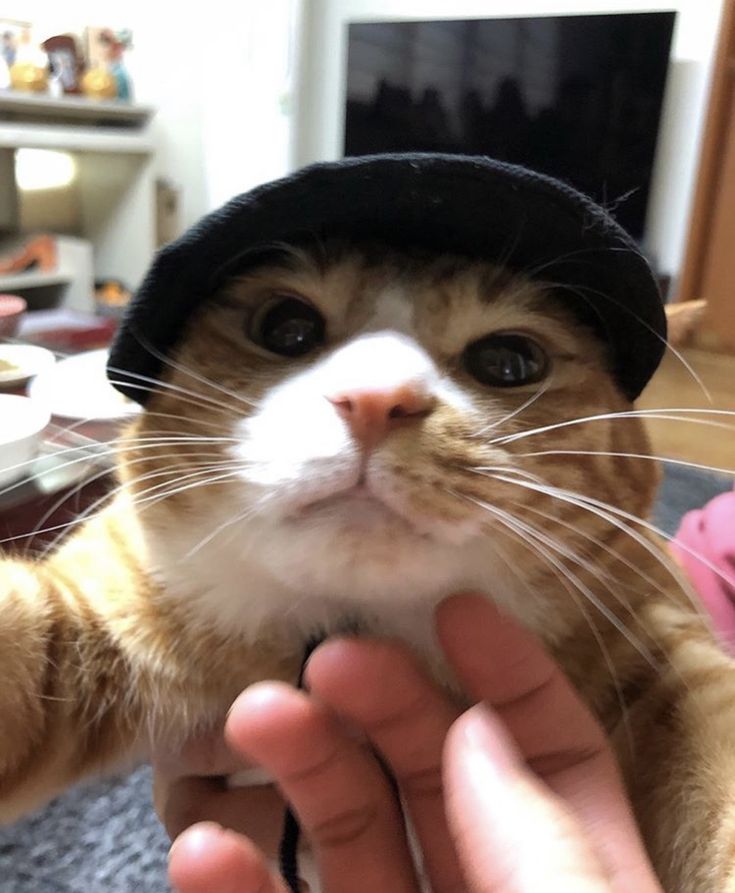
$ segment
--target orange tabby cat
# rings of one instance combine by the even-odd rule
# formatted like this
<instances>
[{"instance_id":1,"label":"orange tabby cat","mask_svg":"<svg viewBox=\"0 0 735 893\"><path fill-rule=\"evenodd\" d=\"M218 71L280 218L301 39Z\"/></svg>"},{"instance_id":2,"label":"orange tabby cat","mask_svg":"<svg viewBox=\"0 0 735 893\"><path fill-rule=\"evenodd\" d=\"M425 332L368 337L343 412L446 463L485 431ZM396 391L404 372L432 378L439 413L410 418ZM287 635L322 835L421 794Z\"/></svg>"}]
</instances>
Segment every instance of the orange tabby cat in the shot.
<instances>
[{"instance_id":1,"label":"orange tabby cat","mask_svg":"<svg viewBox=\"0 0 735 893\"><path fill-rule=\"evenodd\" d=\"M311 252L294 248L232 281L199 309L142 414L125 435L119 462L120 487L108 505L48 557L35 563L8 558L0 563L0 819L7 822L79 779L147 756L152 746L174 747L193 732L217 726L240 689L263 677L295 680L307 638L347 627L406 639L446 681L431 631L432 608L448 593L470 589L485 592L543 638L613 737L652 859L667 892L735 891L735 666L719 649L653 531L632 519L650 510L658 478L643 427L611 378L603 345L538 283L479 262L366 248Z\"/></svg>"}]
</instances>

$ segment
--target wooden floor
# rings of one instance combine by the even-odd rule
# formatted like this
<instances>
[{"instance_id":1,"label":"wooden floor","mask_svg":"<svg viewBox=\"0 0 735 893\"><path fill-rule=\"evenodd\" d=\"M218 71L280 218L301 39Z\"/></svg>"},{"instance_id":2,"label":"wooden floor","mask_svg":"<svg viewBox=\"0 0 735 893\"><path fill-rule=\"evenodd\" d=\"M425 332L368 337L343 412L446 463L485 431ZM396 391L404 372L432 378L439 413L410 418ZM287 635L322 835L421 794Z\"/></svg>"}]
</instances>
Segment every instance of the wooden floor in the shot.
<instances>
[{"instance_id":1,"label":"wooden floor","mask_svg":"<svg viewBox=\"0 0 735 893\"><path fill-rule=\"evenodd\" d=\"M681 350L682 354L710 393L711 403L691 373L675 356L668 351L660 368L638 402L638 407L644 409L673 408L695 408L728 410L735 413L735 354L719 354L691 348ZM725 428L688 422L658 420L647 422L653 443L654 452L660 455L726 469L735 474L735 416L702 416L695 417L729 426Z\"/></svg>"}]
</instances>

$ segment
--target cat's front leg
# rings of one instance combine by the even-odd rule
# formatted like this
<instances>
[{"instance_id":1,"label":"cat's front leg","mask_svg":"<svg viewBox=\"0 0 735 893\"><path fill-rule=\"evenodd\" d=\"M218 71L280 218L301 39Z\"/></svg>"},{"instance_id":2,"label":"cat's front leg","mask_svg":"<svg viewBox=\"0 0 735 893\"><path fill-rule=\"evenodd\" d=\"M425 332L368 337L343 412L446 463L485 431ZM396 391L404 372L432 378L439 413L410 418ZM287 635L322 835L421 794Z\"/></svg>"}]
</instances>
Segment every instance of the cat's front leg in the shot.
<instances>
[{"instance_id":1,"label":"cat's front leg","mask_svg":"<svg viewBox=\"0 0 735 893\"><path fill-rule=\"evenodd\" d=\"M43 565L4 559L0 564L0 822L6 822L35 807L80 778L134 757L141 720L142 701L133 690L130 664L103 616L99 614L77 584Z\"/></svg>"},{"instance_id":2,"label":"cat's front leg","mask_svg":"<svg viewBox=\"0 0 735 893\"><path fill-rule=\"evenodd\" d=\"M717 646L699 619L671 606L656 606L650 611L654 626L659 632L668 660L627 715L624 726L619 729L618 750L642 833L655 867L667 893L733 893L735 889L735 662Z\"/></svg>"}]
</instances>

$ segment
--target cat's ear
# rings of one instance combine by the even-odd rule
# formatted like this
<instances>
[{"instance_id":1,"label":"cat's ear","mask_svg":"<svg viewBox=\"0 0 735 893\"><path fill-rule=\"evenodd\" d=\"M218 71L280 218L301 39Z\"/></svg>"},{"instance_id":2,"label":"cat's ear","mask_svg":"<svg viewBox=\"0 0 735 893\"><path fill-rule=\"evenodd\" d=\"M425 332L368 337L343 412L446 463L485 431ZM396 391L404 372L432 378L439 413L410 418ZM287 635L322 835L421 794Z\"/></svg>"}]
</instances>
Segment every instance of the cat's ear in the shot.
<instances>
[{"instance_id":1,"label":"cat's ear","mask_svg":"<svg viewBox=\"0 0 735 893\"><path fill-rule=\"evenodd\" d=\"M666 305L665 309L668 325L668 343L675 347L687 346L694 343L697 331L705 312L707 304L706 300L691 300Z\"/></svg>"}]
</instances>

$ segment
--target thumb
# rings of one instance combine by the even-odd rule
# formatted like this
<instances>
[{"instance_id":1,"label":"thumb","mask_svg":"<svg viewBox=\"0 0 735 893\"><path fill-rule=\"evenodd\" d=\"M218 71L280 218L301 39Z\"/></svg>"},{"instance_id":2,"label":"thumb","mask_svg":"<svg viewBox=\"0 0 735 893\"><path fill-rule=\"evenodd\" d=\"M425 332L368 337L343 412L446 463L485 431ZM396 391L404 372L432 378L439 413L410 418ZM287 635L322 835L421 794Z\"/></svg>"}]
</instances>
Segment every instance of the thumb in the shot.
<instances>
[{"instance_id":1,"label":"thumb","mask_svg":"<svg viewBox=\"0 0 735 893\"><path fill-rule=\"evenodd\" d=\"M533 775L520 760L514 744L501 723L487 707L478 704L461 716L452 726L445 746L444 767L448 821L469 889L473 893L575 893L609 893L612 889L598 860L577 821L561 800Z\"/></svg>"}]
</instances>

